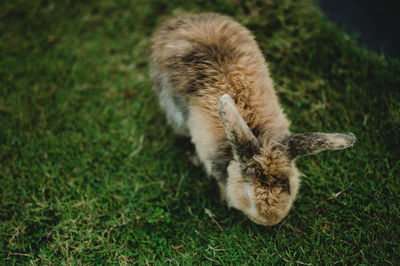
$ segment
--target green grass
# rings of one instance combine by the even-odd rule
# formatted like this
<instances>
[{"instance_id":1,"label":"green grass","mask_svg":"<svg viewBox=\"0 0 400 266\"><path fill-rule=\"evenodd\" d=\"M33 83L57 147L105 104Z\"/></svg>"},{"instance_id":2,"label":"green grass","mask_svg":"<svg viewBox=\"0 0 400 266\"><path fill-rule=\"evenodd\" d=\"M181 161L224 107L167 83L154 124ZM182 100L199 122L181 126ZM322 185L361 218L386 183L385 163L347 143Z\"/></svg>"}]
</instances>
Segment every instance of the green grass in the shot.
<instances>
[{"instance_id":1,"label":"green grass","mask_svg":"<svg viewBox=\"0 0 400 266\"><path fill-rule=\"evenodd\" d=\"M356 41L325 20L314 4L308 0L222 1L173 1L169 0L99 1L15 1L2 2L0 13L0 156L0 259L4 264L25 263L91 263L185 264L194 263L232 264L293 263L330 264L337 262L348 264L397 264L400 260L400 170L400 62L368 52L357 45ZM252 30L268 62L281 101L292 123L292 132L320 131L335 132L353 131L359 140L353 149L325 153L300 159L297 164L304 175L300 192L292 210L285 220L272 228L255 225L238 211L228 209L219 199L216 182L200 168L190 165L185 152L190 146L189 141L176 137L168 126L151 90L147 61L150 36L156 27L167 18L189 12L214 11L232 16ZM206 214L206 208L212 212L221 228Z\"/></svg>"}]
</instances>

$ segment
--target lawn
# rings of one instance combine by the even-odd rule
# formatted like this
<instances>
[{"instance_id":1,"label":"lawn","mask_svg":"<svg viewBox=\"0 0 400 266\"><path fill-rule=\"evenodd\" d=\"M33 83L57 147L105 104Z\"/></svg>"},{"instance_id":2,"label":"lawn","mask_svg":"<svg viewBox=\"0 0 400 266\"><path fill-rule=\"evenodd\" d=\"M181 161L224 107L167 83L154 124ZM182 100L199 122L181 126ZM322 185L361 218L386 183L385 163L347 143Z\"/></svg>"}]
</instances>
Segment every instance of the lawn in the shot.
<instances>
[{"instance_id":1,"label":"lawn","mask_svg":"<svg viewBox=\"0 0 400 266\"><path fill-rule=\"evenodd\" d=\"M0 14L0 260L5 264L26 263L82 264L119 263L156 264L189 264L193 263L232 264L298 263L305 264L397 264L400 260L400 62L368 51L358 45L352 36L344 33L324 18L314 2L307 0L260 0L174 1L170 0L88 1L15 1L2 2ZM298 197L291 212L280 224L270 227L258 226L247 219L244 215L220 202L215 181L187 159L186 150L190 148L190 141L177 137L169 127L152 91L148 71L149 40L154 29L165 19L190 12L216 11L231 16L253 31L270 67L280 100L292 124L292 132L324 131L329 132L354 132L359 140L352 149L323 153L298 159L298 167L304 174Z\"/></svg>"}]
</instances>

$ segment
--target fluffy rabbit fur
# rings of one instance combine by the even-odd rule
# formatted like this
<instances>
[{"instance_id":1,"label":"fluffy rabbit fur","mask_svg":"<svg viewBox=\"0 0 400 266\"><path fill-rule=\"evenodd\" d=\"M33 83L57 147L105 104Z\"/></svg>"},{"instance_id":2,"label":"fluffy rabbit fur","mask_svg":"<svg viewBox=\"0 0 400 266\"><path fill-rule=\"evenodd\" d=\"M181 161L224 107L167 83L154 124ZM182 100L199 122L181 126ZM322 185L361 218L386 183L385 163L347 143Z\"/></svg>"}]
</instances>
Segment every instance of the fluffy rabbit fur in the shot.
<instances>
[{"instance_id":1,"label":"fluffy rabbit fur","mask_svg":"<svg viewBox=\"0 0 400 266\"><path fill-rule=\"evenodd\" d=\"M164 23L155 33L151 43L150 70L154 90L158 95L161 107L165 110L168 121L178 134L189 137L195 146L198 158L209 174L215 177L220 188L221 196L229 205L241 211L257 224L272 225L281 221L288 213L298 191L300 174L293 161L299 156L326 150L344 149L355 143L355 137L352 133L342 134L313 133L293 134L289 132L289 123L278 101L268 69L262 54L251 33L245 28L228 17L216 14L203 14L182 16Z\"/></svg>"}]
</instances>

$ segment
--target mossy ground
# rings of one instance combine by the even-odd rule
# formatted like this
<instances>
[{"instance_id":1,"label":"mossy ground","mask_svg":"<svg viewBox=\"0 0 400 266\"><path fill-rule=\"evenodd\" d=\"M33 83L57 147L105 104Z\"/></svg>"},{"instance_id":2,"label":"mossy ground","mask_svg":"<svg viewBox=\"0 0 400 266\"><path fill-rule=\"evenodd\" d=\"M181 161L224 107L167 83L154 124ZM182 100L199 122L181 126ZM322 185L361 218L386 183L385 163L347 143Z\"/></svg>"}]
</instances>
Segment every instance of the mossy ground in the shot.
<instances>
[{"instance_id":1,"label":"mossy ground","mask_svg":"<svg viewBox=\"0 0 400 266\"><path fill-rule=\"evenodd\" d=\"M368 52L322 17L314 2L289 0L173 1L169 0L99 1L72 1L4 1L0 13L0 258L4 264L19 263L120 263L157 264L170 262L174 264L207 263L223 264L306 263L317 264L348 263L383 264L400 262L400 192L400 62ZM285 220L274 227L262 227L254 224L238 211L230 210L220 201L215 181L189 162L185 153L191 142L176 136L168 126L151 89L147 60L150 37L155 28L166 18L186 13L212 11L232 16L253 31L270 67L279 97L292 123L292 132L322 131L331 132L354 132L359 139L352 149L315 155L300 159L297 164L304 175L300 192L292 210ZM213 213L220 227L206 214L206 209Z\"/></svg>"}]
</instances>

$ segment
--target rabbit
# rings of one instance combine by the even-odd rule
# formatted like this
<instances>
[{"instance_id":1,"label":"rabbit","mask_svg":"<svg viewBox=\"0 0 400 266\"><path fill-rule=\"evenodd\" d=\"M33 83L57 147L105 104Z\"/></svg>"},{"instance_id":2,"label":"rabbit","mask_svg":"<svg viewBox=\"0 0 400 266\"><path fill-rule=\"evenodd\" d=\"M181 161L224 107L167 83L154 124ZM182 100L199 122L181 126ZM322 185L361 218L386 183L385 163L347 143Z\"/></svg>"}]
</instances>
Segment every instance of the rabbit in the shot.
<instances>
[{"instance_id":1,"label":"rabbit","mask_svg":"<svg viewBox=\"0 0 400 266\"><path fill-rule=\"evenodd\" d=\"M183 16L164 22L154 34L151 41L149 64L149 70L154 90L158 96L160 105L166 114L167 120L177 134L190 138L195 147L196 153L207 173L215 178L219 186L221 197L229 206L239 210L255 223L267 226L279 223L288 213L299 189L300 173L294 164L297 157L326 150L335 150L347 148L353 145L357 139L353 133L307 133L291 134L289 130L290 123L278 101L266 62L252 34L244 27L227 16L211 13L202 13Z\"/></svg>"}]
</instances>

